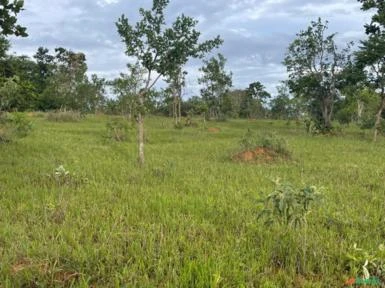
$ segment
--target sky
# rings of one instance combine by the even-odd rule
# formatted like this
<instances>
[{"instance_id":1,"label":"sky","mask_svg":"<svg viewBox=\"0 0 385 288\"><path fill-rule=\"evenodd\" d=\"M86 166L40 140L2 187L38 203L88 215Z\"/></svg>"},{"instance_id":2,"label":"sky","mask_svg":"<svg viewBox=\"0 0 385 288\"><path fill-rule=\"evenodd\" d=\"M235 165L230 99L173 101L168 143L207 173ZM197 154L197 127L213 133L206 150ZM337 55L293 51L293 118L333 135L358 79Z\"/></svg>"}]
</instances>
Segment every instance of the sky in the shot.
<instances>
[{"instance_id":1,"label":"sky","mask_svg":"<svg viewBox=\"0 0 385 288\"><path fill-rule=\"evenodd\" d=\"M202 40L212 39L219 34L225 43L210 56L221 53L228 59L226 69L233 72L233 88L245 89L251 82L260 81L273 96L280 82L287 79L286 69L282 64L288 46L294 40L296 33L307 28L312 20L316 20L320 17L329 21L329 33L338 33L336 38L341 49L350 41L357 42L365 37L363 25L370 22L370 15L360 10L360 4L355 0L171 0L166 12L167 23L171 23L181 13L199 20L198 29L201 33ZM89 73L95 73L108 79L118 76L120 72L127 72L126 65L131 59L124 54L125 48L117 32L115 23L122 14L126 15L132 25L139 20L139 8L151 9L152 0L26 0L25 9L18 17L21 24L27 27L29 38L11 38L12 51L18 54L32 56L39 46L48 47L52 53L55 47L62 47L86 54ZM185 97L199 94L198 76L202 61L192 60L185 67L188 73Z\"/></svg>"}]
</instances>

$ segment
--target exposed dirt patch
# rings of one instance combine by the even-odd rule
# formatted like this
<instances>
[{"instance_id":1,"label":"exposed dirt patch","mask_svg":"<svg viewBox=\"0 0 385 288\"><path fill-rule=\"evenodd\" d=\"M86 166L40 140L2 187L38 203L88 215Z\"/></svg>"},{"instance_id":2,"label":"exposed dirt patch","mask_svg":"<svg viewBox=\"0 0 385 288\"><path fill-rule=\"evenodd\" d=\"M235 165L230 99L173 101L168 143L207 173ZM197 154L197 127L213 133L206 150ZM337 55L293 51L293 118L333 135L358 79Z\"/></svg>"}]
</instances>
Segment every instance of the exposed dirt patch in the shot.
<instances>
[{"instance_id":1,"label":"exposed dirt patch","mask_svg":"<svg viewBox=\"0 0 385 288\"><path fill-rule=\"evenodd\" d=\"M238 162L247 162L245 163L254 162L271 162L279 158L279 155L274 151L270 149L262 147L258 147L254 149L241 152L232 156L232 160Z\"/></svg>"},{"instance_id":2,"label":"exposed dirt patch","mask_svg":"<svg viewBox=\"0 0 385 288\"><path fill-rule=\"evenodd\" d=\"M207 131L211 133L218 133L222 130L220 128L212 127L210 128L208 128Z\"/></svg>"}]
</instances>

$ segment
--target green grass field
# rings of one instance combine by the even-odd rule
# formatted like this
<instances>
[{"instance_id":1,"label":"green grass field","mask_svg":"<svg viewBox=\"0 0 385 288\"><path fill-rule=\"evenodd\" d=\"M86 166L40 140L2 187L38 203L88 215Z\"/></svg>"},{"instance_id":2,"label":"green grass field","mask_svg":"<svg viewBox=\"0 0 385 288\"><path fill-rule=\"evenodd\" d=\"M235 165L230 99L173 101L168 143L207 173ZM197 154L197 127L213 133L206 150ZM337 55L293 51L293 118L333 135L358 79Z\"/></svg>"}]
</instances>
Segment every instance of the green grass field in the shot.
<instances>
[{"instance_id":1,"label":"green grass field","mask_svg":"<svg viewBox=\"0 0 385 288\"><path fill-rule=\"evenodd\" d=\"M107 116L90 116L78 123L54 123L38 117L31 117L34 129L28 137L0 146L0 287L342 287L348 278L360 276L366 259L377 252L379 245L385 243L385 141L370 142L371 135L354 128L347 129L343 136L307 136L303 127L283 122L235 120L221 123L208 122L206 127L220 127L222 132L210 133L204 128L173 129L171 118L148 118L146 124L148 142L146 146L146 165L143 169L137 168L135 134L130 142L115 142L105 138ZM275 225L266 226L256 218L261 208L258 200L272 192L277 177L301 188L308 184L324 188L323 201L313 207L306 227L297 229ZM292 154L292 160L261 164L233 163L230 158L238 146L239 140L249 128L255 131L274 131L287 138ZM63 181L55 180L54 169L62 164L70 174ZM362 251L355 251L353 247L355 243ZM355 256L357 260L349 260L349 255ZM383 275L377 274L385 284Z\"/></svg>"}]
</instances>

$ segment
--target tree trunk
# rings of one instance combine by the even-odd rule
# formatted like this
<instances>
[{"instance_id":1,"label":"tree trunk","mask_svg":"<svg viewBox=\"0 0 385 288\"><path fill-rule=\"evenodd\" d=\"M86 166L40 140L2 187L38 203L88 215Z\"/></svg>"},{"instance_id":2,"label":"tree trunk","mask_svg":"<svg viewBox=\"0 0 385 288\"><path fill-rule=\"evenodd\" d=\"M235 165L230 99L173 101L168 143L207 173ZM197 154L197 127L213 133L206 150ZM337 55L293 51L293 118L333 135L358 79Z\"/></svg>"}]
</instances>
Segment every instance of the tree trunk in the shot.
<instances>
[{"instance_id":1,"label":"tree trunk","mask_svg":"<svg viewBox=\"0 0 385 288\"><path fill-rule=\"evenodd\" d=\"M181 98L179 95L178 100L178 121L180 124L181 118Z\"/></svg>"},{"instance_id":2,"label":"tree trunk","mask_svg":"<svg viewBox=\"0 0 385 288\"><path fill-rule=\"evenodd\" d=\"M173 91L173 112L174 124L176 125L178 124L177 103L177 98L176 93L177 92Z\"/></svg>"},{"instance_id":3,"label":"tree trunk","mask_svg":"<svg viewBox=\"0 0 385 288\"><path fill-rule=\"evenodd\" d=\"M138 162L140 166L143 166L145 162L144 149L144 116L142 110L144 103L144 94L142 91L139 96L139 101L140 107L138 115Z\"/></svg>"},{"instance_id":4,"label":"tree trunk","mask_svg":"<svg viewBox=\"0 0 385 288\"><path fill-rule=\"evenodd\" d=\"M382 99L381 102L380 107L376 115L375 127L374 136L374 142L378 141L377 140L377 137L380 130L381 122L382 118L382 114L385 107L385 95L382 95Z\"/></svg>"}]
</instances>

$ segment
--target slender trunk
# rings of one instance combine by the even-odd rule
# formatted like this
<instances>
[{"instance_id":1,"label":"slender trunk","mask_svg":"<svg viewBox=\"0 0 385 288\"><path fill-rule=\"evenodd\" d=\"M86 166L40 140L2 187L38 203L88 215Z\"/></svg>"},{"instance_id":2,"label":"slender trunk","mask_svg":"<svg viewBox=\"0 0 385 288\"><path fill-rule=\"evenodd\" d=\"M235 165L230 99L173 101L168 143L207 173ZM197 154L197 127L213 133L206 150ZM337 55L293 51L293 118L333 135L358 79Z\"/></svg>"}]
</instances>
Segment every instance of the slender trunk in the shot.
<instances>
[{"instance_id":1,"label":"slender trunk","mask_svg":"<svg viewBox=\"0 0 385 288\"><path fill-rule=\"evenodd\" d=\"M321 106L322 104L321 110L322 108L322 114L324 125L325 130L328 130L332 128L332 123L331 118L332 120L333 102L333 98L330 99L331 96L329 96L329 97L323 100Z\"/></svg>"},{"instance_id":2,"label":"slender trunk","mask_svg":"<svg viewBox=\"0 0 385 288\"><path fill-rule=\"evenodd\" d=\"M383 94L382 93L382 98L381 102L380 107L376 115L375 127L374 136L374 142L378 141L377 140L377 137L380 130L381 122L382 118L382 114L385 107L385 95Z\"/></svg>"},{"instance_id":3,"label":"slender trunk","mask_svg":"<svg viewBox=\"0 0 385 288\"><path fill-rule=\"evenodd\" d=\"M179 95L178 100L178 119L179 117L178 122L182 121L181 120L181 98Z\"/></svg>"},{"instance_id":4,"label":"slender trunk","mask_svg":"<svg viewBox=\"0 0 385 288\"><path fill-rule=\"evenodd\" d=\"M142 110L144 103L144 94L146 94L142 92L139 96L139 101L140 107L138 115L138 162L140 166L143 166L145 162L144 149L144 115L142 114Z\"/></svg>"},{"instance_id":5,"label":"slender trunk","mask_svg":"<svg viewBox=\"0 0 385 288\"><path fill-rule=\"evenodd\" d=\"M177 98L175 90L173 92L173 116L175 124L176 125L178 124L177 109Z\"/></svg>"}]
</instances>

